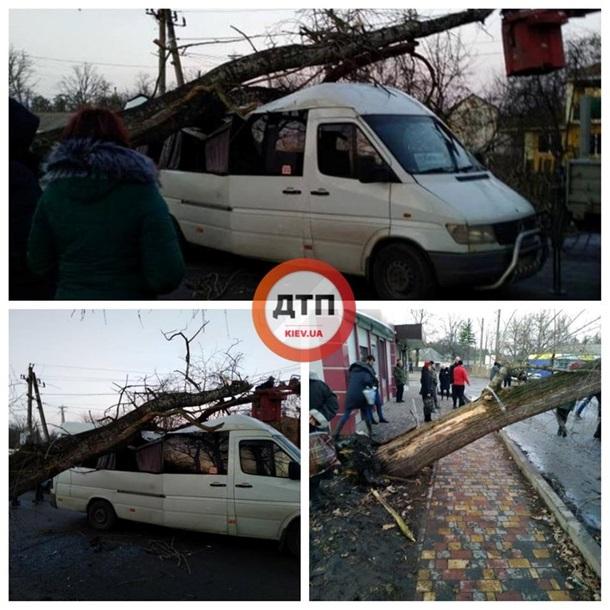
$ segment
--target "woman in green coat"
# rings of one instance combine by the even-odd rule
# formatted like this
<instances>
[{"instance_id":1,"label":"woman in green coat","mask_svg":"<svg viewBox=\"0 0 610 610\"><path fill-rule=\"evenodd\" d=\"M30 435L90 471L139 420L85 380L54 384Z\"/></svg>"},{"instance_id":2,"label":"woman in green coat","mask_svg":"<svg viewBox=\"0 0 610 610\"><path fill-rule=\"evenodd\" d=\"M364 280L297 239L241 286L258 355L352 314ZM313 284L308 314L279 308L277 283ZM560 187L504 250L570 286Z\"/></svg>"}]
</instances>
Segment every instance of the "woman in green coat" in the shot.
<instances>
[{"instance_id":1,"label":"woman in green coat","mask_svg":"<svg viewBox=\"0 0 610 610\"><path fill-rule=\"evenodd\" d=\"M85 109L75 115L66 128L62 140L51 152L46 163L43 184L45 188L37 206L28 242L28 263L34 273L55 277L57 282L56 299L90 300L149 299L170 292L179 286L184 274L184 263L175 229L166 204L158 189L158 174L154 163L147 157L129 148L126 131L119 117L110 111L102 109Z\"/></svg>"}]
</instances>

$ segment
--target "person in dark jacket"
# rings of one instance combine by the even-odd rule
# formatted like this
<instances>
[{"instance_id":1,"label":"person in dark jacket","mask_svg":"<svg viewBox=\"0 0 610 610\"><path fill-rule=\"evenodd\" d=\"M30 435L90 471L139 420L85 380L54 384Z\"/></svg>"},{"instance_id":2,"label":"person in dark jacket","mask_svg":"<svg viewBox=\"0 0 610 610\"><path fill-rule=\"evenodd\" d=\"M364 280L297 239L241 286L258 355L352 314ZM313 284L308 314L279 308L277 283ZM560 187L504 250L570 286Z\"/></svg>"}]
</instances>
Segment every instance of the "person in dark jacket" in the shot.
<instances>
[{"instance_id":1,"label":"person in dark jacket","mask_svg":"<svg viewBox=\"0 0 610 610\"><path fill-rule=\"evenodd\" d=\"M395 365L393 369L393 373L396 390L396 403L403 403L404 387L406 379L406 374L401 361L397 360Z\"/></svg>"},{"instance_id":2,"label":"person in dark jacket","mask_svg":"<svg viewBox=\"0 0 610 610\"><path fill-rule=\"evenodd\" d=\"M459 356L456 356L453 363L449 366L449 377L451 389L451 395L455 406L456 401L454 385L454 370L460 360Z\"/></svg>"},{"instance_id":3,"label":"person in dark jacket","mask_svg":"<svg viewBox=\"0 0 610 610\"><path fill-rule=\"evenodd\" d=\"M318 378L315 372L310 371L309 382L309 402L310 432L314 430L327 430L332 420L338 412L338 403L337 396L326 383Z\"/></svg>"},{"instance_id":4,"label":"person in dark jacket","mask_svg":"<svg viewBox=\"0 0 610 610\"><path fill-rule=\"evenodd\" d=\"M157 169L149 158L129 148L126 131L119 116L107 110L91 108L80 111L71 119L64 132L62 140L51 152L47 160L43 182L46 187L36 209L28 244L28 261L32 271L40 275L57 274L56 299L146 299L170 292L178 287L184 274L184 264L177 236L165 202L158 189Z\"/></svg>"},{"instance_id":5,"label":"person in dark jacket","mask_svg":"<svg viewBox=\"0 0 610 610\"><path fill-rule=\"evenodd\" d=\"M372 389L377 381L373 370L364 362L355 362L350 366L348 376L348 384L345 403L345 411L342 416L335 432L335 439L339 436L342 429L354 410L359 409L361 413L362 418L365 422L370 436L372 436L372 409L365 397L363 390L368 388Z\"/></svg>"},{"instance_id":6,"label":"person in dark jacket","mask_svg":"<svg viewBox=\"0 0 610 610\"><path fill-rule=\"evenodd\" d=\"M37 176L37 162L29 150L39 125L39 118L14 99L9 99L9 300L35 300L52 298L53 290L50 284L30 272L27 263L27 243L37 202L41 194Z\"/></svg>"},{"instance_id":7,"label":"person in dark jacket","mask_svg":"<svg viewBox=\"0 0 610 610\"><path fill-rule=\"evenodd\" d=\"M420 381L420 395L422 396L424 408L424 420L427 422L431 421L431 415L434 407L433 396L435 385L435 381L430 369L431 363L427 360L422 367Z\"/></svg>"},{"instance_id":8,"label":"person in dark jacket","mask_svg":"<svg viewBox=\"0 0 610 610\"><path fill-rule=\"evenodd\" d=\"M375 402L374 406L378 416L380 420L376 421L373 414L373 410L371 410L371 420L373 424L382 423L390 423L385 418L383 414L383 404L380 391L379 390L379 382L375 368L375 357L372 355L368 355L365 359L366 364L369 366L372 371L375 378L375 384L374 386L376 390L375 398Z\"/></svg>"},{"instance_id":9,"label":"person in dark jacket","mask_svg":"<svg viewBox=\"0 0 610 610\"><path fill-rule=\"evenodd\" d=\"M570 413L574 407L574 403L571 402L560 406L556 408L555 412L558 426L557 436L564 437L564 438L568 436L567 429L567 420Z\"/></svg>"},{"instance_id":10,"label":"person in dark jacket","mask_svg":"<svg viewBox=\"0 0 610 610\"><path fill-rule=\"evenodd\" d=\"M442 367L439 374L439 378L441 398L445 397L449 400L450 393L450 389L451 385L449 367Z\"/></svg>"}]
</instances>

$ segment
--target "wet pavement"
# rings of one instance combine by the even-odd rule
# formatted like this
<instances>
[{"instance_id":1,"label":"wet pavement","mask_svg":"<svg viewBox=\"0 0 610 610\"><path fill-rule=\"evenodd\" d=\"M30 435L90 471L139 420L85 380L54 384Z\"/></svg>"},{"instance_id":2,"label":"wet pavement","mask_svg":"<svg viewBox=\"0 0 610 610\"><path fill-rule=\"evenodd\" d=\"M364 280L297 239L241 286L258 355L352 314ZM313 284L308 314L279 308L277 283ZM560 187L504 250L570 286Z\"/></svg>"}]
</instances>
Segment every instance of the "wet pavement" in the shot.
<instances>
[{"instance_id":1,"label":"wet pavement","mask_svg":"<svg viewBox=\"0 0 610 610\"><path fill-rule=\"evenodd\" d=\"M84 514L51 508L46 495L44 504L33 505L31 493L21 497L21 507L9 509L9 600L298 600L300 596L300 571L298 559L280 552L274 542L211 535L120 521L111 532L98 532L88 527Z\"/></svg>"},{"instance_id":2,"label":"wet pavement","mask_svg":"<svg viewBox=\"0 0 610 610\"><path fill-rule=\"evenodd\" d=\"M511 425L505 429L511 439L517 443L533 465L547 480L594 537L599 538L601 534L601 442L593 437L598 424L597 409L597 402L594 398L583 412L581 418L577 418L574 410L570 413L567 423L568 436L565 438L557 436L558 427L554 412L543 413L528 420Z\"/></svg>"},{"instance_id":3,"label":"wet pavement","mask_svg":"<svg viewBox=\"0 0 610 610\"><path fill-rule=\"evenodd\" d=\"M480 290L472 287L462 286L438 291L431 298L435 300L515 300L597 300L601 298L601 234L580 233L567 238L562 251L562 293L553 293L553 265L550 257L537 275L492 291ZM259 282L275 264L263 261L238 256L202 247L188 246L185 253L187 269L184 281L178 289L162 298L173 300L251 300ZM376 295L363 277L346 276L358 300L376 299Z\"/></svg>"},{"instance_id":4,"label":"wet pavement","mask_svg":"<svg viewBox=\"0 0 610 610\"><path fill-rule=\"evenodd\" d=\"M560 559L551 521L547 515L543 520L537 494L525 480L496 435L490 434L438 461L433 475L431 496L427 512L427 521L419 555L416 600L530 601L592 599L591 591L574 587L569 580L571 573Z\"/></svg>"}]
</instances>

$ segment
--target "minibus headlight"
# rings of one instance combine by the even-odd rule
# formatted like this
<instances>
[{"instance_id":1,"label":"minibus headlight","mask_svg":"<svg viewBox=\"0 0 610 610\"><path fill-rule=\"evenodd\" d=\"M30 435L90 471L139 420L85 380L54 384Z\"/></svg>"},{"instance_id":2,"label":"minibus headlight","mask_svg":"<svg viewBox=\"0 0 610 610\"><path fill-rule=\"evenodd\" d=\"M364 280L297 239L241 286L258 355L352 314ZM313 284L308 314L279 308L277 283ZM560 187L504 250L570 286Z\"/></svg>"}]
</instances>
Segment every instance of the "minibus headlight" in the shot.
<instances>
[{"instance_id":1,"label":"minibus headlight","mask_svg":"<svg viewBox=\"0 0 610 610\"><path fill-rule=\"evenodd\" d=\"M496 236L492 225L482 225L474 226L454 224L447 224L446 226L448 231L452 237L457 243L466 245L471 244L485 244L496 243Z\"/></svg>"}]
</instances>

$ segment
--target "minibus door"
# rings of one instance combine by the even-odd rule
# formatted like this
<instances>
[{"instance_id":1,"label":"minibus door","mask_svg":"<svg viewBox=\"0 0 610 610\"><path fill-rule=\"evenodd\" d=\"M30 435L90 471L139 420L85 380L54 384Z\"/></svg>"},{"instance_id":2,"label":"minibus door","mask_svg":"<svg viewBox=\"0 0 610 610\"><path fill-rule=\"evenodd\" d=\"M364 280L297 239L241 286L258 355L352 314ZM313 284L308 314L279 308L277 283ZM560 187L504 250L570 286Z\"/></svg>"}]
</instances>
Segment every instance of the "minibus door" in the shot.
<instances>
[{"instance_id":1,"label":"minibus door","mask_svg":"<svg viewBox=\"0 0 610 610\"><path fill-rule=\"evenodd\" d=\"M376 235L388 235L390 230L390 179L391 171L364 131L354 120L337 118L331 119L315 118L318 111L311 111L307 134L306 185L310 200L310 217L313 257L327 261L345 273L362 273L363 256L366 244Z\"/></svg>"},{"instance_id":2,"label":"minibus door","mask_svg":"<svg viewBox=\"0 0 610 610\"><path fill-rule=\"evenodd\" d=\"M246 433L233 433L232 449L235 460L233 471L234 476L233 489L237 535L269 539L278 539L281 525L286 518L295 512L299 505L300 481L289 479L289 463L294 460L270 437L255 437Z\"/></svg>"},{"instance_id":3,"label":"minibus door","mask_svg":"<svg viewBox=\"0 0 610 610\"><path fill-rule=\"evenodd\" d=\"M305 214L309 201L304 186L303 168L307 112L291 112L256 114L235 128L231 143L228 205L231 211L232 253L269 260L285 260L304 256L304 228L306 224Z\"/></svg>"},{"instance_id":4,"label":"minibus door","mask_svg":"<svg viewBox=\"0 0 610 610\"><path fill-rule=\"evenodd\" d=\"M228 487L229 483L228 468L229 434L216 432L193 435L171 435L164 443L164 517L166 526L199 531L224 534L228 533Z\"/></svg>"}]
</instances>

